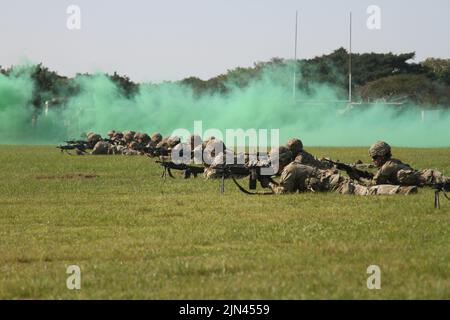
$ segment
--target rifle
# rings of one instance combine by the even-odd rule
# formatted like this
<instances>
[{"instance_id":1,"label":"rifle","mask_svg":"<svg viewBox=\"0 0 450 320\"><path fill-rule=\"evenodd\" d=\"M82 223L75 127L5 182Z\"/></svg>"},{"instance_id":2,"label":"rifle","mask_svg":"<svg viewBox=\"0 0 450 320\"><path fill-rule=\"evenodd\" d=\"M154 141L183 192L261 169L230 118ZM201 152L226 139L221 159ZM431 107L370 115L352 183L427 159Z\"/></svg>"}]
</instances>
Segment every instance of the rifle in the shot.
<instances>
[{"instance_id":1,"label":"rifle","mask_svg":"<svg viewBox=\"0 0 450 320\"><path fill-rule=\"evenodd\" d=\"M116 139L105 139L107 138L100 140L101 141L107 142L111 144L115 145L119 144L120 141Z\"/></svg>"},{"instance_id":2,"label":"rifle","mask_svg":"<svg viewBox=\"0 0 450 320\"><path fill-rule=\"evenodd\" d=\"M435 209L440 209L440 201L439 196L441 192L444 194L445 198L447 198L450 202L450 198L446 193L446 192L450 192L450 181L448 181L446 182L438 183L434 184L431 186L435 191L435 198L434 205Z\"/></svg>"},{"instance_id":3,"label":"rifle","mask_svg":"<svg viewBox=\"0 0 450 320\"><path fill-rule=\"evenodd\" d=\"M67 144L72 145L84 144L82 145L89 145L91 144L87 141L83 140L69 140L67 141L63 141Z\"/></svg>"},{"instance_id":4,"label":"rifle","mask_svg":"<svg viewBox=\"0 0 450 320\"><path fill-rule=\"evenodd\" d=\"M362 171L364 170L357 169L355 165L347 164L336 161L331 160L331 159L326 158L323 160L333 165L339 170L341 170L346 171L350 178L355 180L359 180L362 178L368 179L372 179L374 176L374 174L367 171Z\"/></svg>"},{"instance_id":5,"label":"rifle","mask_svg":"<svg viewBox=\"0 0 450 320\"><path fill-rule=\"evenodd\" d=\"M177 164L172 161L165 161L157 160L156 163L158 163L164 168L161 178L165 178L167 174L172 178L174 178L173 174L172 174L171 170L179 170L184 171L184 178L187 179L191 177L192 175L196 178L198 174L202 174L204 172L204 168L202 167L184 164L184 163Z\"/></svg>"},{"instance_id":6,"label":"rifle","mask_svg":"<svg viewBox=\"0 0 450 320\"><path fill-rule=\"evenodd\" d=\"M165 157L169 156L169 151L167 148L161 147L143 146L139 146L138 149L138 151L142 152L148 156L151 157Z\"/></svg>"}]
</instances>

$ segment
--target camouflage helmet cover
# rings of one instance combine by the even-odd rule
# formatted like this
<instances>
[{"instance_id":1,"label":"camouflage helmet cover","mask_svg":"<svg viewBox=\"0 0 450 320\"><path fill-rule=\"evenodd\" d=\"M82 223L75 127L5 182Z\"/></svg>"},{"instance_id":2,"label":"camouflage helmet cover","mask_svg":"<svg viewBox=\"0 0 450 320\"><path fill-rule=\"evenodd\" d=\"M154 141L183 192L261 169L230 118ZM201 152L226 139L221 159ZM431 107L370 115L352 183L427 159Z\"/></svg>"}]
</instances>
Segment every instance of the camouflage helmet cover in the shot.
<instances>
[{"instance_id":1,"label":"camouflage helmet cover","mask_svg":"<svg viewBox=\"0 0 450 320\"><path fill-rule=\"evenodd\" d=\"M163 138L161 134L159 133L153 133L151 137L151 140L152 142L157 144L157 143L161 142Z\"/></svg>"},{"instance_id":2,"label":"camouflage helmet cover","mask_svg":"<svg viewBox=\"0 0 450 320\"><path fill-rule=\"evenodd\" d=\"M113 136L115 139L121 139L123 138L123 134L120 132L115 132Z\"/></svg>"},{"instance_id":3,"label":"camouflage helmet cover","mask_svg":"<svg viewBox=\"0 0 450 320\"><path fill-rule=\"evenodd\" d=\"M141 138L142 134L143 133L137 132L136 132L133 137L134 140L137 140Z\"/></svg>"},{"instance_id":4,"label":"camouflage helmet cover","mask_svg":"<svg viewBox=\"0 0 450 320\"><path fill-rule=\"evenodd\" d=\"M383 141L378 141L369 148L369 156L373 158L377 156L385 156L391 153L391 149L390 145Z\"/></svg>"},{"instance_id":5,"label":"camouflage helmet cover","mask_svg":"<svg viewBox=\"0 0 450 320\"><path fill-rule=\"evenodd\" d=\"M128 142L131 142L134 138L135 133L134 131L126 130L128 131L124 131L123 134L124 139Z\"/></svg>"},{"instance_id":6,"label":"camouflage helmet cover","mask_svg":"<svg viewBox=\"0 0 450 320\"><path fill-rule=\"evenodd\" d=\"M181 142L181 141L180 137L176 136L170 136L167 140L167 142L169 146L169 147L173 148L174 147Z\"/></svg>"},{"instance_id":7,"label":"camouflage helmet cover","mask_svg":"<svg viewBox=\"0 0 450 320\"><path fill-rule=\"evenodd\" d=\"M274 162L278 160L281 165L286 165L292 161L293 157L293 153L288 148L284 146L281 146L277 149L272 149L270 153L270 158L272 162Z\"/></svg>"},{"instance_id":8,"label":"camouflage helmet cover","mask_svg":"<svg viewBox=\"0 0 450 320\"><path fill-rule=\"evenodd\" d=\"M147 143L148 143L152 140L151 139L149 135L145 133L141 133L140 137L139 138L140 142Z\"/></svg>"},{"instance_id":9,"label":"camouflage helmet cover","mask_svg":"<svg viewBox=\"0 0 450 320\"><path fill-rule=\"evenodd\" d=\"M88 142L92 143L94 144L98 142L103 139L102 138L101 135L93 133L90 133L87 138Z\"/></svg>"},{"instance_id":10,"label":"camouflage helmet cover","mask_svg":"<svg viewBox=\"0 0 450 320\"><path fill-rule=\"evenodd\" d=\"M289 139L287 143L287 147L294 155L298 155L303 149L303 144L301 140L296 138L291 138L293 139Z\"/></svg>"},{"instance_id":11,"label":"camouflage helmet cover","mask_svg":"<svg viewBox=\"0 0 450 320\"><path fill-rule=\"evenodd\" d=\"M124 136L129 135L131 135L133 138L136 133L135 131L130 130L126 130L122 132Z\"/></svg>"}]
</instances>

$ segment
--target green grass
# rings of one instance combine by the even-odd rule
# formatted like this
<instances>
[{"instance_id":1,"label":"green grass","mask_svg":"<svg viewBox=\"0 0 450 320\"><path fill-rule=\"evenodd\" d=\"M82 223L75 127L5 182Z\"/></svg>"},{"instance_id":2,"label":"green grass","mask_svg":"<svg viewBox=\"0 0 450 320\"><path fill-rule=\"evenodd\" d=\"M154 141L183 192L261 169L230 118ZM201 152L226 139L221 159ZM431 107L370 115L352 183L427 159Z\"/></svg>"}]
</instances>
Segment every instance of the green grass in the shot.
<instances>
[{"instance_id":1,"label":"green grass","mask_svg":"<svg viewBox=\"0 0 450 320\"><path fill-rule=\"evenodd\" d=\"M170 179L164 182L160 179L160 167L145 157L107 156L63 156L53 147L0 146L0 298L31 299L129 298L134 299L341 299L350 298L375 299L450 298L450 202L442 198L442 210L433 209L433 190L421 189L416 196L362 197L333 194L299 194L283 196L251 197L238 192L230 180L226 182L226 195L220 195L218 181ZM417 168L437 168L450 175L450 149L395 149L394 154ZM317 156L328 156L343 161L368 160L366 148L309 148ZM66 287L66 267L73 264L82 268L82 289L70 291ZM381 290L367 290L367 267L373 264L381 267ZM79 173L97 175L93 178L80 178Z\"/></svg>"}]
</instances>

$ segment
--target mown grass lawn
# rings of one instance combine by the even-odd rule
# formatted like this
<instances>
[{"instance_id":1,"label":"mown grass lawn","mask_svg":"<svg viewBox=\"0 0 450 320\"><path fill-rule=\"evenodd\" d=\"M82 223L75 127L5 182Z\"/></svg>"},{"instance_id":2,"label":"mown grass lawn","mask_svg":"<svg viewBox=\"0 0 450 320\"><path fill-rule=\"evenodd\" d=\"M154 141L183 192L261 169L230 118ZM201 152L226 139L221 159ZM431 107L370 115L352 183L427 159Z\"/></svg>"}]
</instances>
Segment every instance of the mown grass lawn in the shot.
<instances>
[{"instance_id":1,"label":"mown grass lawn","mask_svg":"<svg viewBox=\"0 0 450 320\"><path fill-rule=\"evenodd\" d=\"M31 299L129 298L135 299L317 299L450 298L450 202L442 198L442 210L433 209L433 190L421 189L416 196L361 197L332 194L300 194L284 196L248 196L239 192L230 181L226 181L226 195L220 195L218 181L169 179L164 182L160 179L161 168L146 157L106 156L68 156L49 146L0 146L0 298ZM417 168L436 167L450 176L450 148L442 149L395 149L394 154ZM315 154L345 161L368 160L366 148L309 148ZM68 290L66 286L66 267L78 264L81 268L81 290ZM378 265L381 269L381 290L367 290L368 265Z\"/></svg>"}]
</instances>

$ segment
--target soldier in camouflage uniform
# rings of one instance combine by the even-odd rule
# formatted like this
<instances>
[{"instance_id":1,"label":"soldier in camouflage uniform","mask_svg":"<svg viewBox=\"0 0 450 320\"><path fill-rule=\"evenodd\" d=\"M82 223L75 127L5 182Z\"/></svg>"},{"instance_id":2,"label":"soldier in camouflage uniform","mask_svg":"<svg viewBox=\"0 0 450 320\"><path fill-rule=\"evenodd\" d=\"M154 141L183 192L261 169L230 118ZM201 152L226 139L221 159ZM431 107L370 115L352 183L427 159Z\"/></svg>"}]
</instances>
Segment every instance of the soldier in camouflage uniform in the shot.
<instances>
[{"instance_id":1,"label":"soldier in camouflage uniform","mask_svg":"<svg viewBox=\"0 0 450 320\"><path fill-rule=\"evenodd\" d=\"M125 155L139 155L140 153L138 149L139 149L139 145L138 142L134 141L132 141L132 142L128 144L128 147L122 150L122 154Z\"/></svg>"},{"instance_id":2,"label":"soldier in camouflage uniform","mask_svg":"<svg viewBox=\"0 0 450 320\"><path fill-rule=\"evenodd\" d=\"M202 151L203 153L202 144L202 140L200 136L196 135L191 135L186 142L176 144L171 150L171 156L172 160L176 163L180 163L188 164L194 161L195 163L200 164L202 163Z\"/></svg>"},{"instance_id":3,"label":"soldier in camouflage uniform","mask_svg":"<svg viewBox=\"0 0 450 320\"><path fill-rule=\"evenodd\" d=\"M110 140L113 140L114 138L114 134L115 136L116 132L115 130L112 130L108 131L107 135Z\"/></svg>"},{"instance_id":4,"label":"soldier in camouflage uniform","mask_svg":"<svg viewBox=\"0 0 450 320\"><path fill-rule=\"evenodd\" d=\"M325 170L302 164L296 160L291 162L293 156L292 152L285 147L281 147L270 154L273 162L278 158L279 166L279 172L281 172L281 176L279 184L269 183L269 186L276 194L302 192L310 191L317 192L335 192L343 194L368 195L378 195L407 194L417 192L417 188L412 186L408 187L389 185L376 185L368 187L355 183L347 177L343 176L336 170L329 169Z\"/></svg>"},{"instance_id":5,"label":"soldier in camouflage uniform","mask_svg":"<svg viewBox=\"0 0 450 320\"><path fill-rule=\"evenodd\" d=\"M221 176L217 174L216 169L214 169L212 165L216 166L224 163L224 157L226 157L226 147L223 141L220 140L213 137L210 137L203 142L204 147L203 149L202 158L205 169L204 175L206 179L211 179L220 178Z\"/></svg>"},{"instance_id":6,"label":"soldier in camouflage uniform","mask_svg":"<svg viewBox=\"0 0 450 320\"><path fill-rule=\"evenodd\" d=\"M150 143L151 139L149 135L145 133L142 133L138 136L137 141L138 143L144 146L146 146Z\"/></svg>"},{"instance_id":7,"label":"soldier in camouflage uniform","mask_svg":"<svg viewBox=\"0 0 450 320\"><path fill-rule=\"evenodd\" d=\"M378 170L372 180L367 182L368 185L390 184L408 186L425 186L450 180L444 176L441 172L431 169L427 169L419 171L412 168L408 165L395 158L392 158L391 149L390 145L383 141L379 141L370 147L369 154Z\"/></svg>"},{"instance_id":8,"label":"soldier in camouflage uniform","mask_svg":"<svg viewBox=\"0 0 450 320\"><path fill-rule=\"evenodd\" d=\"M153 133L151 137L151 141L149 142L149 146L154 147L155 147L161 142L163 138L161 134L159 133Z\"/></svg>"},{"instance_id":9,"label":"soldier in camouflage uniform","mask_svg":"<svg viewBox=\"0 0 450 320\"><path fill-rule=\"evenodd\" d=\"M328 162L319 160L311 154L304 150L302 140L295 138L288 140L287 147L291 152L293 156L298 163L310 166L321 169L328 169L332 168L332 164Z\"/></svg>"},{"instance_id":10,"label":"soldier in camouflage uniform","mask_svg":"<svg viewBox=\"0 0 450 320\"><path fill-rule=\"evenodd\" d=\"M179 137L177 136L168 136L170 137L165 137L161 139L161 140L156 146L156 148L161 149L161 153L163 154L167 153L170 154L173 148L178 145L181 141Z\"/></svg>"},{"instance_id":11,"label":"soldier in camouflage uniform","mask_svg":"<svg viewBox=\"0 0 450 320\"><path fill-rule=\"evenodd\" d=\"M113 152L113 145L108 142L104 141L98 141L95 145L91 153L93 155L103 155L112 154Z\"/></svg>"},{"instance_id":12,"label":"soldier in camouflage uniform","mask_svg":"<svg viewBox=\"0 0 450 320\"><path fill-rule=\"evenodd\" d=\"M128 144L134 141L134 137L136 133L135 131L127 130L123 132L123 137L124 141Z\"/></svg>"},{"instance_id":13,"label":"soldier in camouflage uniform","mask_svg":"<svg viewBox=\"0 0 450 320\"><path fill-rule=\"evenodd\" d=\"M113 135L112 141L113 139L114 141L116 146L120 145L125 147L126 143L123 137L123 133L119 132L115 132Z\"/></svg>"},{"instance_id":14,"label":"soldier in camouflage uniform","mask_svg":"<svg viewBox=\"0 0 450 320\"><path fill-rule=\"evenodd\" d=\"M97 134L93 132L91 132L87 134L87 140L91 148L93 149L98 142L102 140L102 139L101 135Z\"/></svg>"}]
</instances>

